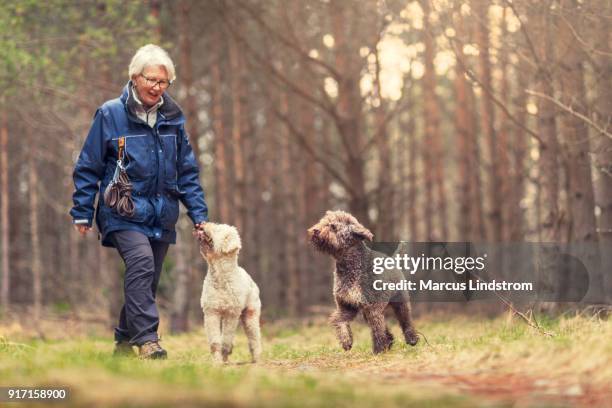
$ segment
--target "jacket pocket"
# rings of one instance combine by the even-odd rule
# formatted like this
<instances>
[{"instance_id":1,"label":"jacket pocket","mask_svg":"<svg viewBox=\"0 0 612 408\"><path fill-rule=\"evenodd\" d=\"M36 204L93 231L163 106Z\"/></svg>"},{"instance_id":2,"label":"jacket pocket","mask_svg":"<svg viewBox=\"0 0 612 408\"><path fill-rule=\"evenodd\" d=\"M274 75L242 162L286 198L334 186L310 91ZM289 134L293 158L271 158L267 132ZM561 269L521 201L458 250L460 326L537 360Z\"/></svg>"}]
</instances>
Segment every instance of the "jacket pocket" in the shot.
<instances>
[{"instance_id":1,"label":"jacket pocket","mask_svg":"<svg viewBox=\"0 0 612 408\"><path fill-rule=\"evenodd\" d=\"M113 209L112 210L114 216L122 220L145 225L149 225L154 217L154 209L151 203L148 198L135 195L131 195L134 203L134 212L133 216L129 217L120 215Z\"/></svg>"},{"instance_id":2,"label":"jacket pocket","mask_svg":"<svg viewBox=\"0 0 612 408\"><path fill-rule=\"evenodd\" d=\"M165 180L169 182L175 181L177 177L177 139L176 134L160 134L160 139L163 147L164 155L164 172Z\"/></svg>"},{"instance_id":3,"label":"jacket pocket","mask_svg":"<svg viewBox=\"0 0 612 408\"><path fill-rule=\"evenodd\" d=\"M168 230L172 230L177 222L179 217L179 204L178 197L176 197L167 192L163 197L161 214L160 218L160 222L163 228Z\"/></svg>"},{"instance_id":4,"label":"jacket pocket","mask_svg":"<svg viewBox=\"0 0 612 408\"><path fill-rule=\"evenodd\" d=\"M154 152L152 142L152 138L147 134L139 134L135 135L129 135L125 136L125 156L124 163L129 179L143 179L148 178L154 175ZM112 139L114 150L118 152L118 143L119 137Z\"/></svg>"}]
</instances>

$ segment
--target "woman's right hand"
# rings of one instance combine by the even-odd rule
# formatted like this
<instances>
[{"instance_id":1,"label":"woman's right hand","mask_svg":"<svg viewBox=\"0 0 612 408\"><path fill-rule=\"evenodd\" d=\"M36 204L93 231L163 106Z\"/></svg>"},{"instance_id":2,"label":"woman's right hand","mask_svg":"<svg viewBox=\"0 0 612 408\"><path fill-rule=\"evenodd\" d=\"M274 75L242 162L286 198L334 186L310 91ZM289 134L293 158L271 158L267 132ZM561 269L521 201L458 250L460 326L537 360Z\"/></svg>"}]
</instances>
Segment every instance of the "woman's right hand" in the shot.
<instances>
[{"instance_id":1,"label":"woman's right hand","mask_svg":"<svg viewBox=\"0 0 612 408\"><path fill-rule=\"evenodd\" d=\"M74 228L83 236L84 236L92 229L90 226L84 225L74 225Z\"/></svg>"}]
</instances>

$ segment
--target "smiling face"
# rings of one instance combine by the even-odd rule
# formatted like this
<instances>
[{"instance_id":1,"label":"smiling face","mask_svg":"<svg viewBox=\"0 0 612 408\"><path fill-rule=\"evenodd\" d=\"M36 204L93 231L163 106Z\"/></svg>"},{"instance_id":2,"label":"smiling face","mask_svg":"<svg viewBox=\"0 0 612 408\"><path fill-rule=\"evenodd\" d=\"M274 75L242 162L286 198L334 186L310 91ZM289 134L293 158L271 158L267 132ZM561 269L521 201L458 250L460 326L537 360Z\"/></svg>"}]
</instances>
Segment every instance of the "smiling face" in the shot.
<instances>
[{"instance_id":1,"label":"smiling face","mask_svg":"<svg viewBox=\"0 0 612 408\"><path fill-rule=\"evenodd\" d=\"M339 254L343 250L351 247L364 240L372 240L373 234L366 228L357 221L357 219L350 214L342 211L328 211L324 217L319 222L308 229L308 233L311 243L319 250L335 255Z\"/></svg>"},{"instance_id":2,"label":"smiling face","mask_svg":"<svg viewBox=\"0 0 612 408\"><path fill-rule=\"evenodd\" d=\"M158 103L161 97L167 88L169 83L168 74L164 66L150 66L145 68L141 74L131 77L138 95L138 98L147 109Z\"/></svg>"}]
</instances>

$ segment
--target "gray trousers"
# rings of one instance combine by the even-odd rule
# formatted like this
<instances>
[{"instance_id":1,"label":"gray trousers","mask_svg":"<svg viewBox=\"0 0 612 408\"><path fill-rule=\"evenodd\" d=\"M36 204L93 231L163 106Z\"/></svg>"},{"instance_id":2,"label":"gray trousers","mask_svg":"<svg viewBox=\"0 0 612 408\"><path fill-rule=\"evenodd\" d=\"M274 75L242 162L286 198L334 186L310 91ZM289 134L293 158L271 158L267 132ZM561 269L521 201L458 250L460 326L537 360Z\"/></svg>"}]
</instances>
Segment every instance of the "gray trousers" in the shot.
<instances>
[{"instance_id":1,"label":"gray trousers","mask_svg":"<svg viewBox=\"0 0 612 408\"><path fill-rule=\"evenodd\" d=\"M167 242L152 241L141 232L126 230L111 233L110 238L117 249L125 264L124 297L124 304L121 309L118 325L115 329L115 341L127 341L131 344L139 346L148 341L158 341L159 315L155 299L163 262L169 247Z\"/></svg>"}]
</instances>

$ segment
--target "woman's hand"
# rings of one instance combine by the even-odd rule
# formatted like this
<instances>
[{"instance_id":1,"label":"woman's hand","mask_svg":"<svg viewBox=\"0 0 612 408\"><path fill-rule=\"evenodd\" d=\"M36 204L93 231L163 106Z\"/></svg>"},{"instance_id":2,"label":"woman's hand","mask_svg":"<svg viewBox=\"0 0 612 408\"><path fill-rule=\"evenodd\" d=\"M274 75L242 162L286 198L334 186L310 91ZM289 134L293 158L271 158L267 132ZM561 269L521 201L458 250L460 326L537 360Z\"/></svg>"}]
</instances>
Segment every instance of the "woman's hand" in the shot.
<instances>
[{"instance_id":1,"label":"woman's hand","mask_svg":"<svg viewBox=\"0 0 612 408\"><path fill-rule=\"evenodd\" d=\"M197 238L199 239L203 233L203 228L205 224L205 222L200 222L202 223L194 224L194 228L192 232L192 235Z\"/></svg>"},{"instance_id":2,"label":"woman's hand","mask_svg":"<svg viewBox=\"0 0 612 408\"><path fill-rule=\"evenodd\" d=\"M92 228L92 227L85 225L81 225L75 224L74 227L82 236L85 236Z\"/></svg>"}]
</instances>

